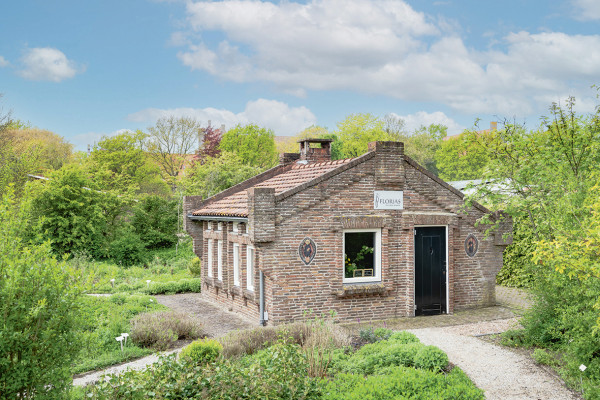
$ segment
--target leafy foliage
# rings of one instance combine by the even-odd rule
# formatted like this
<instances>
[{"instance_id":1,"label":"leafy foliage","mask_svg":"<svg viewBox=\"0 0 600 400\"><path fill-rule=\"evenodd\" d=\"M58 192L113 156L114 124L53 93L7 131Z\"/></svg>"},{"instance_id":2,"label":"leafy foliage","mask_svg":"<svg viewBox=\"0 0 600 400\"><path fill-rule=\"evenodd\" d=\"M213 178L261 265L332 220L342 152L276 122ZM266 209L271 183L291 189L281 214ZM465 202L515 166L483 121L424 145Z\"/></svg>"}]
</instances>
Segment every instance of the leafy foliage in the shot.
<instances>
[{"instance_id":1,"label":"leafy foliage","mask_svg":"<svg viewBox=\"0 0 600 400\"><path fill-rule=\"evenodd\" d=\"M484 169L488 162L488 156L486 151L473 142L473 132L467 131L456 137L451 137L441 142L435 153L436 166L441 178L448 181L479 179L484 175Z\"/></svg>"},{"instance_id":2,"label":"leafy foliage","mask_svg":"<svg viewBox=\"0 0 600 400\"><path fill-rule=\"evenodd\" d=\"M243 126L239 124L225 133L222 138L219 147L222 152L227 152L235 154L238 157L242 164L263 169L271 167L276 164L277 154L275 149L274 134L272 130L266 129L253 124Z\"/></svg>"},{"instance_id":3,"label":"leafy foliage","mask_svg":"<svg viewBox=\"0 0 600 400\"><path fill-rule=\"evenodd\" d=\"M114 136L103 137L94 147L89 157L86 161L90 166L94 181L98 186L105 190L116 190L123 193L132 192L155 193L168 193L168 187L160 178L160 172L157 165L150 160L148 153L144 151L144 141L147 135L140 131L133 132L127 131Z\"/></svg>"},{"instance_id":4,"label":"leafy foliage","mask_svg":"<svg viewBox=\"0 0 600 400\"><path fill-rule=\"evenodd\" d=\"M169 247L173 245L177 242L177 238L176 234L178 228L177 201L167 198L154 195L146 196L136 204L133 209L133 214L131 218L131 225L147 249L153 249Z\"/></svg>"},{"instance_id":5,"label":"leafy foliage","mask_svg":"<svg viewBox=\"0 0 600 400\"><path fill-rule=\"evenodd\" d=\"M339 158L351 158L359 156L367 152L369 142L381 140L392 140L392 137L385 130L383 121L372 114L351 114L344 120L337 124L337 130L334 132L338 140L334 142L339 150Z\"/></svg>"},{"instance_id":6,"label":"leafy foliage","mask_svg":"<svg viewBox=\"0 0 600 400\"><path fill-rule=\"evenodd\" d=\"M62 254L78 252L87 252L96 257L105 257L107 253L107 246L119 225L119 218L126 206L126 199L119 197L113 193L97 191L90 187L91 183L82 169L75 166L64 167L52 175L52 179L43 183L37 182L37 190L32 191L31 200L31 215L34 232L42 232L45 238L50 240L53 251L57 254Z\"/></svg>"},{"instance_id":7,"label":"leafy foliage","mask_svg":"<svg viewBox=\"0 0 600 400\"><path fill-rule=\"evenodd\" d=\"M39 246L26 246L21 240L24 218L23 211L15 206L13 194L9 191L2 199L0 206L0 327L0 395L3 399L38 398L61 399L71 383L70 365L79 349L74 344L78 313L76 305L81 286L76 279L76 274L64 260L58 260L52 256L49 244L45 243Z\"/></svg>"},{"instance_id":8,"label":"leafy foliage","mask_svg":"<svg viewBox=\"0 0 600 400\"><path fill-rule=\"evenodd\" d=\"M209 158L202 164L196 164L190 171L186 177L182 182L185 193L189 194L200 195L207 198L216 194L232 186L263 172L263 168L246 164L244 160L236 154L223 151L218 158Z\"/></svg>"},{"instance_id":9,"label":"leafy foliage","mask_svg":"<svg viewBox=\"0 0 600 400\"><path fill-rule=\"evenodd\" d=\"M202 146L198 153L198 158L201 164L208 158L218 157L221 151L219 146L224 133L221 129L217 129L209 125L207 128L203 128L204 138Z\"/></svg>"},{"instance_id":10,"label":"leafy foliage","mask_svg":"<svg viewBox=\"0 0 600 400\"><path fill-rule=\"evenodd\" d=\"M223 350L223 346L218 341L211 339L206 339L193 342L180 351L179 358L182 360L193 363L197 365L214 362L219 356Z\"/></svg>"},{"instance_id":11,"label":"leafy foliage","mask_svg":"<svg viewBox=\"0 0 600 400\"><path fill-rule=\"evenodd\" d=\"M448 375L440 374L428 370L414 369L400 366L387 369L384 373L365 377L359 374L338 374L335 379L325 384L323 400L389 400L406 398L415 399L445 399L484 400L483 391L474 386L467 376L456 366Z\"/></svg>"}]
</instances>

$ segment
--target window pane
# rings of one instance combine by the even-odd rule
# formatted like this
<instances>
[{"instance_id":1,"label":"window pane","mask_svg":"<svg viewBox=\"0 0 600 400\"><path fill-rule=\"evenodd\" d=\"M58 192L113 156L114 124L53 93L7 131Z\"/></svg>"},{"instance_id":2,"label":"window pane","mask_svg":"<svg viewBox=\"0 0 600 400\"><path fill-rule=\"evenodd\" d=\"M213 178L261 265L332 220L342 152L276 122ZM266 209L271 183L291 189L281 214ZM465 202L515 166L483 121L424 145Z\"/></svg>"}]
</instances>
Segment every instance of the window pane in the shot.
<instances>
[{"instance_id":1,"label":"window pane","mask_svg":"<svg viewBox=\"0 0 600 400\"><path fill-rule=\"evenodd\" d=\"M344 234L345 246L344 252L345 278L371 277L376 276L375 265L375 232L347 232Z\"/></svg>"}]
</instances>

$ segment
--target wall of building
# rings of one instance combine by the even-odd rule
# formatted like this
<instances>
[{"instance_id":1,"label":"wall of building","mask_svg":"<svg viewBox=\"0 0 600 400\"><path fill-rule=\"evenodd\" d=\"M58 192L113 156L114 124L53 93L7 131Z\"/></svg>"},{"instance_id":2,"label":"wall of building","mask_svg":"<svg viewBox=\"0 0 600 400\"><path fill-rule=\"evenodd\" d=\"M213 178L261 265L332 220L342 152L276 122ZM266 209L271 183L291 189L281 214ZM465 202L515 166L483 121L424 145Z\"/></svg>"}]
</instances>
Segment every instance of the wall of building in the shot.
<instances>
[{"instance_id":1,"label":"wall of building","mask_svg":"<svg viewBox=\"0 0 600 400\"><path fill-rule=\"evenodd\" d=\"M406 161L402 166L403 184L392 189L404 191L404 210L373 210L373 190L381 190L381 161L375 157L316 185L276 203L275 241L264 250L262 267L269 279L277 283L273 288L270 315L273 323L279 323L303 318L305 313L324 314L334 311L339 320L367 320L414 315L414 226L448 226L449 311L495 304L494 283L495 276L502 264L502 247L494 245L493 236L486 239L482 231L474 227L474 222L484 214L474 207L466 214L462 212L463 200L433 178ZM382 284L349 285L343 283L343 232L344 228L382 228ZM317 245L317 255L310 265L305 266L298 256L298 247L305 237L310 237ZM474 233L479 240L479 250L472 259L465 254L464 241L469 233ZM391 189L386 182L383 190Z\"/></svg>"},{"instance_id":2,"label":"wall of building","mask_svg":"<svg viewBox=\"0 0 600 400\"><path fill-rule=\"evenodd\" d=\"M502 265L502 250L494 236L485 237L483 228L475 227L475 222L485 214L481 208L471 207L467 214L463 209L464 203L459 193L452 189L408 158L402 158L402 147L382 145L355 162L341 173L327 175L316 185L306 185L294 193L275 196L272 191L252 190L250 210L260 210L249 218L250 234L245 224L242 233L232 233L233 223L224 224L222 232L217 231L215 222L212 230L202 229L204 245L199 248L205 266L207 258L207 240L213 237L214 278L208 278L203 267L203 295L206 299L258 322L259 316L258 269L264 270L266 309L270 325L304 318L308 315L336 313L338 320L351 321L414 316L414 227L419 226L446 226L448 234L448 282L449 312L473 307L493 305L495 301L495 277ZM343 230L352 228L381 228L382 250L382 278L380 283L358 284L343 284ZM373 210L373 190L404 190L404 210ZM256 250L254 293L246 290L246 246L253 244ZM307 267L298 256L299 245L306 236L317 244L317 255ZM233 286L233 243L239 243L242 255L241 270L242 289ZM224 276L220 283L216 278L216 241L219 237L225 244L223 266ZM479 240L478 252L473 258L465 253L464 244L468 234L474 234ZM262 206L262 202L270 202L272 208Z\"/></svg>"}]
</instances>

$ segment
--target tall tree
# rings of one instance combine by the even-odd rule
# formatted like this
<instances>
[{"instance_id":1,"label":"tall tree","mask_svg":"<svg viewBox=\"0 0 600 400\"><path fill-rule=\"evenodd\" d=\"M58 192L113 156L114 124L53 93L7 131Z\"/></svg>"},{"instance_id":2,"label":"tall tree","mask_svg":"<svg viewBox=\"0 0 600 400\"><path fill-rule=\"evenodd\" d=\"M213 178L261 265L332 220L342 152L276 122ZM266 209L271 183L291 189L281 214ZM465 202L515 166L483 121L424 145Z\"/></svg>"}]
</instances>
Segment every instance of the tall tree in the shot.
<instances>
[{"instance_id":1,"label":"tall tree","mask_svg":"<svg viewBox=\"0 0 600 400\"><path fill-rule=\"evenodd\" d=\"M222 138L219 146L221 151L233 153L237 155L243 163L254 167L267 168L276 164L277 160L277 155L275 147L274 134L272 130L260 127L254 124L242 125L239 124L225 133Z\"/></svg>"},{"instance_id":2,"label":"tall tree","mask_svg":"<svg viewBox=\"0 0 600 400\"><path fill-rule=\"evenodd\" d=\"M339 140L339 147L341 158L350 158L359 156L367 152L368 148L368 143L374 141L380 141L393 140L393 138L389 133L385 131L385 122L370 113L364 114L351 114L344 120L337 124L337 129L334 133Z\"/></svg>"},{"instance_id":3,"label":"tall tree","mask_svg":"<svg viewBox=\"0 0 600 400\"><path fill-rule=\"evenodd\" d=\"M427 169L435 174L439 173L436 160L436 152L442 144L447 132L447 127L440 124L431 124L428 126L421 126L408 136L401 132L395 140L403 141L405 145L405 153Z\"/></svg>"},{"instance_id":4,"label":"tall tree","mask_svg":"<svg viewBox=\"0 0 600 400\"><path fill-rule=\"evenodd\" d=\"M173 191L176 189L179 176L182 174L184 167L191 162L192 154L198 150L199 144L203 138L203 131L200 122L192 118L171 116L162 118L157 121L155 127L148 127L147 149L151 157L159 167L164 180L170 185Z\"/></svg>"},{"instance_id":5,"label":"tall tree","mask_svg":"<svg viewBox=\"0 0 600 400\"><path fill-rule=\"evenodd\" d=\"M170 191L162 180L158 166L149 159L148 153L144 151L143 146L146 135L140 131L135 132L127 131L114 136L104 137L95 145L88 160L94 181L104 190L116 190L120 192L131 192L160 194Z\"/></svg>"},{"instance_id":6,"label":"tall tree","mask_svg":"<svg viewBox=\"0 0 600 400\"><path fill-rule=\"evenodd\" d=\"M480 146L473 142L474 137L472 133L464 132L457 136L450 137L443 141L435 153L436 164L441 178L449 181L460 180L481 179L484 174L484 169L489 160L487 152Z\"/></svg>"}]
</instances>

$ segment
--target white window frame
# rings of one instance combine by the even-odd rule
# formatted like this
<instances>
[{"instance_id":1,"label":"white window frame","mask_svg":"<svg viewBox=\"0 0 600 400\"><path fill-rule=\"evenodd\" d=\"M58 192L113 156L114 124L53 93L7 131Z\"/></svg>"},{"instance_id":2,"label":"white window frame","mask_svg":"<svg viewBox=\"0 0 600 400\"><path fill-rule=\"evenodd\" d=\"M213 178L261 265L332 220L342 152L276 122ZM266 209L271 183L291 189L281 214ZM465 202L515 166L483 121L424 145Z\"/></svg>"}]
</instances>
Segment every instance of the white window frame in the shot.
<instances>
[{"instance_id":1,"label":"white window frame","mask_svg":"<svg viewBox=\"0 0 600 400\"><path fill-rule=\"evenodd\" d=\"M251 246L247 246L246 253L246 267L247 289L254 292L254 284L253 280L254 276L254 270L255 252L255 248Z\"/></svg>"},{"instance_id":2,"label":"white window frame","mask_svg":"<svg viewBox=\"0 0 600 400\"><path fill-rule=\"evenodd\" d=\"M223 251L222 240L217 240L217 279L222 281L223 279Z\"/></svg>"},{"instance_id":3,"label":"white window frame","mask_svg":"<svg viewBox=\"0 0 600 400\"><path fill-rule=\"evenodd\" d=\"M233 246L233 281L234 286L240 286L240 246L238 243L234 243Z\"/></svg>"},{"instance_id":4,"label":"white window frame","mask_svg":"<svg viewBox=\"0 0 600 400\"><path fill-rule=\"evenodd\" d=\"M239 231L239 223L237 222L233 222L233 225L232 230L234 233L238 233Z\"/></svg>"},{"instance_id":5,"label":"white window frame","mask_svg":"<svg viewBox=\"0 0 600 400\"><path fill-rule=\"evenodd\" d=\"M213 277L213 239L208 239L207 248L207 276L211 278Z\"/></svg>"},{"instance_id":6,"label":"white window frame","mask_svg":"<svg viewBox=\"0 0 600 400\"><path fill-rule=\"evenodd\" d=\"M212 223L211 221L207 221L207 230L212 230Z\"/></svg>"},{"instance_id":7,"label":"white window frame","mask_svg":"<svg viewBox=\"0 0 600 400\"><path fill-rule=\"evenodd\" d=\"M375 229L347 229L342 231L342 239L343 243L341 256L342 260L342 272L343 283L352 283L375 282L380 282L382 278L381 263L382 248L381 241L381 231L380 227ZM375 271L374 276L370 277L345 278L345 233L362 233L366 232L370 232L375 233L374 260L375 265L374 266Z\"/></svg>"},{"instance_id":8,"label":"white window frame","mask_svg":"<svg viewBox=\"0 0 600 400\"><path fill-rule=\"evenodd\" d=\"M220 231L222 231L222 222L218 222L217 226L217 230Z\"/></svg>"}]
</instances>

